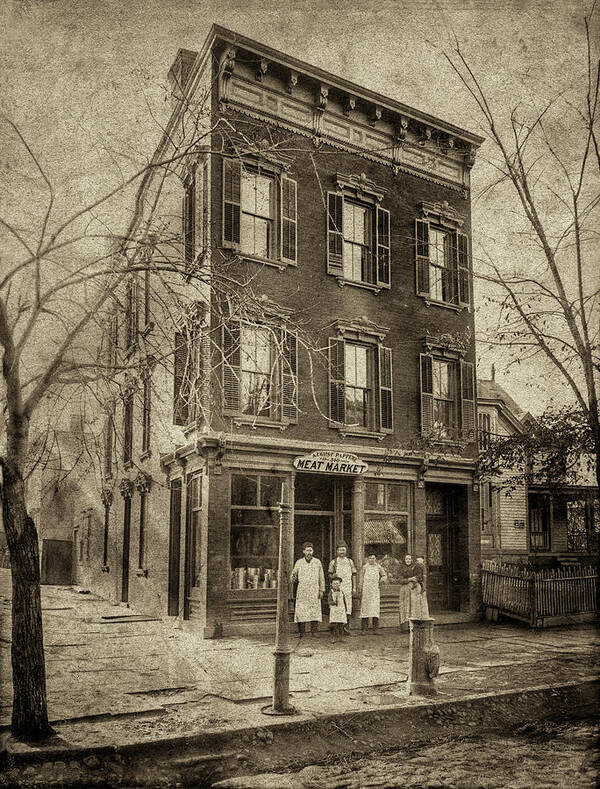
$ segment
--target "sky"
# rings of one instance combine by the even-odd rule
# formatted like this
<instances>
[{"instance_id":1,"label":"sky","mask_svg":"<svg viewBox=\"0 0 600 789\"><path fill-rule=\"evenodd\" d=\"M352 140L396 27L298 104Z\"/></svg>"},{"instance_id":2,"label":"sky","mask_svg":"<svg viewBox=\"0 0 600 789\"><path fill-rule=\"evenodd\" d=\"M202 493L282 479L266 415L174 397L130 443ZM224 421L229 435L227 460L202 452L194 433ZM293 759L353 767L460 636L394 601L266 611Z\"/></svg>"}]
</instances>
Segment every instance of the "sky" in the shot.
<instances>
[{"instance_id":1,"label":"sky","mask_svg":"<svg viewBox=\"0 0 600 789\"><path fill-rule=\"evenodd\" d=\"M475 132L486 135L470 98L460 86L443 54L455 33L496 106L503 108L521 101L523 107L541 106L544 100L581 82L586 66L582 35L584 15L590 4L574 0L360 0L349 2L326 0L299 0L270 3L260 0L145 0L141 2L78 0L5 0L0 11L0 110L19 126L56 184L58 214L118 183L122 173L150 157L170 110L166 95L166 75L179 47L199 51L213 21L324 69ZM508 239L523 227L507 194L492 197L483 191L494 174L486 163L490 150L486 141L472 175L474 249L490 250L507 260L514 249ZM479 377L489 377L491 363L496 361L496 378L525 409L537 412L550 398L561 399L560 385L542 368L515 366L506 371L506 356L480 346ZM0 179L9 185L0 198L23 212L24 221L39 222L39 216L25 198L27 175L14 160L14 141L3 127L0 157ZM481 303L476 315L477 325L486 326L487 312ZM558 137L568 146L570 129L565 125Z\"/></svg>"}]
</instances>

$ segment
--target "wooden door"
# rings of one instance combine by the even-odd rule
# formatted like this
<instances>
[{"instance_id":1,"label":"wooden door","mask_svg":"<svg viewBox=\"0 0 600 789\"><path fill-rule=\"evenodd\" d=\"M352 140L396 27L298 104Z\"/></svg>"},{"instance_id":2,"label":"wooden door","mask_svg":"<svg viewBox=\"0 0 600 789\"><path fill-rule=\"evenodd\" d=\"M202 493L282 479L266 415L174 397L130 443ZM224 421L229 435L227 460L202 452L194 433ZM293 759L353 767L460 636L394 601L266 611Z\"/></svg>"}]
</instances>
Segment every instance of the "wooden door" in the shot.
<instances>
[{"instance_id":1,"label":"wooden door","mask_svg":"<svg viewBox=\"0 0 600 789\"><path fill-rule=\"evenodd\" d=\"M448 610L451 606L451 591L453 560L452 554L451 537L447 516L427 516L427 585L429 606L431 611Z\"/></svg>"},{"instance_id":2,"label":"wooden door","mask_svg":"<svg viewBox=\"0 0 600 789\"><path fill-rule=\"evenodd\" d=\"M131 521L131 497L127 495L124 499L123 541L122 558L122 578L121 601L127 603L129 596L129 579L130 557L130 543Z\"/></svg>"},{"instance_id":3,"label":"wooden door","mask_svg":"<svg viewBox=\"0 0 600 789\"><path fill-rule=\"evenodd\" d=\"M176 479L171 482L170 491L170 514L169 537L168 578L168 615L177 616L179 611L180 567L181 518L182 479Z\"/></svg>"}]
</instances>

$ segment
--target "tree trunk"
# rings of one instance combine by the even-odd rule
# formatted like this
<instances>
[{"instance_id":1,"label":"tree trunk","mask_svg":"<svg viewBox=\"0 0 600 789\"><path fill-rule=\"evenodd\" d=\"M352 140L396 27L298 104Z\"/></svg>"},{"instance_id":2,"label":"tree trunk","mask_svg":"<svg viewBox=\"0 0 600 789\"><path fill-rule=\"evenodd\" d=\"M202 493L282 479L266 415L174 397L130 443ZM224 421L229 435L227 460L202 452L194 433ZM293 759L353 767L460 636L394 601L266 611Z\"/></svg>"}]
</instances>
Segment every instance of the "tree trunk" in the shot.
<instances>
[{"instance_id":1,"label":"tree trunk","mask_svg":"<svg viewBox=\"0 0 600 789\"><path fill-rule=\"evenodd\" d=\"M12 646L11 651L13 690L13 704L11 730L14 737L26 740L38 740L48 736L53 731L48 722L45 666L43 640L38 539L34 523L26 512L24 483L22 476L8 460L2 463L3 481L1 490L4 525L10 554L12 577Z\"/></svg>"}]
</instances>

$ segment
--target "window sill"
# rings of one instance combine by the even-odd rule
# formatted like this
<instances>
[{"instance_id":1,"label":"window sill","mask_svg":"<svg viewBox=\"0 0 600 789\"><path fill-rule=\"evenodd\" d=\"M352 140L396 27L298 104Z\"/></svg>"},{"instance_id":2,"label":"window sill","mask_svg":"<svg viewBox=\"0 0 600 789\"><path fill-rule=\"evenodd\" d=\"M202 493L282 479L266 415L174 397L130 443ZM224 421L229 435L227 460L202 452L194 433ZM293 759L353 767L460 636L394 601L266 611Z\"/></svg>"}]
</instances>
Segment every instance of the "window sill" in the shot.
<instances>
[{"instance_id":1,"label":"window sill","mask_svg":"<svg viewBox=\"0 0 600 789\"><path fill-rule=\"evenodd\" d=\"M148 449L146 450L140 454L139 459L140 461L144 461L150 459L152 456L152 450Z\"/></svg>"},{"instance_id":2,"label":"window sill","mask_svg":"<svg viewBox=\"0 0 600 789\"><path fill-rule=\"evenodd\" d=\"M138 568L136 571L136 576L141 577L148 577L148 570L145 568Z\"/></svg>"},{"instance_id":3,"label":"window sill","mask_svg":"<svg viewBox=\"0 0 600 789\"><path fill-rule=\"evenodd\" d=\"M249 417L238 416L233 416L233 422L236 427L243 426L250 426L254 429L259 428L267 428L278 429L282 431L294 423L290 422L280 422L272 420L260 419Z\"/></svg>"},{"instance_id":4,"label":"window sill","mask_svg":"<svg viewBox=\"0 0 600 789\"><path fill-rule=\"evenodd\" d=\"M342 277L336 277L338 285L342 288L346 286L354 287L367 290L372 292L377 296L383 288L389 289L388 286L376 285L368 283L360 282L355 281L346 279Z\"/></svg>"},{"instance_id":5,"label":"window sill","mask_svg":"<svg viewBox=\"0 0 600 789\"><path fill-rule=\"evenodd\" d=\"M269 258L265 258L260 256L250 255L239 252L238 254L243 261L251 262L276 268L281 272L290 266L295 266L293 264Z\"/></svg>"},{"instance_id":6,"label":"window sill","mask_svg":"<svg viewBox=\"0 0 600 789\"><path fill-rule=\"evenodd\" d=\"M127 471L131 470L133 467L133 461L131 460L124 460L123 463L123 469Z\"/></svg>"},{"instance_id":7,"label":"window sill","mask_svg":"<svg viewBox=\"0 0 600 789\"><path fill-rule=\"evenodd\" d=\"M457 312L461 312L465 310L469 311L469 307L465 305L461 306L451 303L437 300L426 297L421 295L427 307L431 306L435 306L445 308Z\"/></svg>"},{"instance_id":8,"label":"window sill","mask_svg":"<svg viewBox=\"0 0 600 789\"><path fill-rule=\"evenodd\" d=\"M337 429L340 436L344 438L349 437L358 437L374 439L381 441L390 433L350 427L351 426L337 425L332 425Z\"/></svg>"}]
</instances>

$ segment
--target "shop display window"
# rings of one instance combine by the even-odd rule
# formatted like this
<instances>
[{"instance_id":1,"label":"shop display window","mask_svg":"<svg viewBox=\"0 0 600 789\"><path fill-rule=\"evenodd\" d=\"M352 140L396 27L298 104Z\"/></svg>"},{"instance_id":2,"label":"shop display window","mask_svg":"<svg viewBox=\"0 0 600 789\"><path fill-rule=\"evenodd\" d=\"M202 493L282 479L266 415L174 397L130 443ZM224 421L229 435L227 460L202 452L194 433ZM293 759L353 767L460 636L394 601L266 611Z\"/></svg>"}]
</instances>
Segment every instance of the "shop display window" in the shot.
<instances>
[{"instance_id":1,"label":"shop display window","mask_svg":"<svg viewBox=\"0 0 600 789\"><path fill-rule=\"evenodd\" d=\"M390 584L399 583L399 568L408 550L410 487L408 483L395 483L369 482L366 486L364 533L364 555L375 554L379 563L385 570Z\"/></svg>"},{"instance_id":2,"label":"shop display window","mask_svg":"<svg viewBox=\"0 0 600 789\"><path fill-rule=\"evenodd\" d=\"M231 588L236 590L249 589L275 589L277 581L277 567L279 544L279 503L281 496L282 476L255 474L233 474L231 493L231 523L230 546L231 568Z\"/></svg>"}]
</instances>

